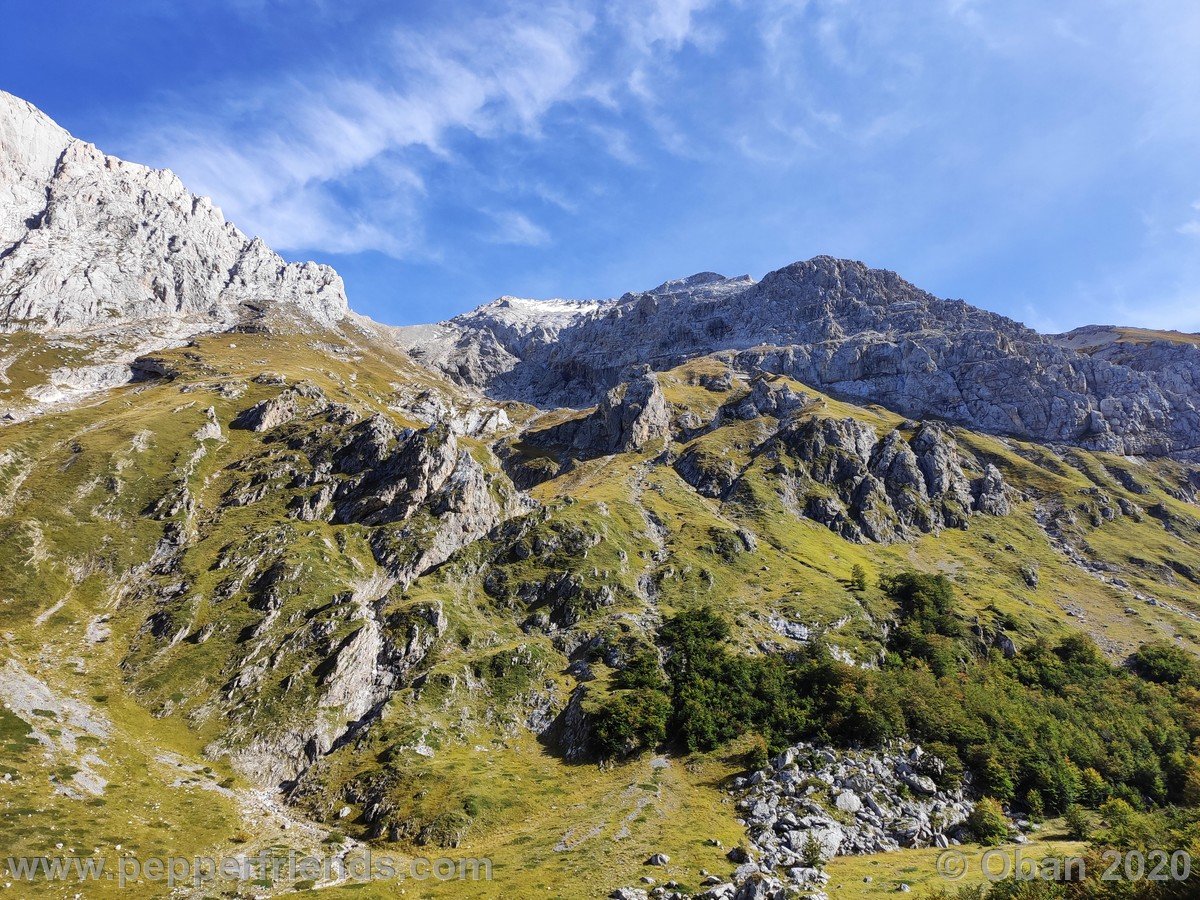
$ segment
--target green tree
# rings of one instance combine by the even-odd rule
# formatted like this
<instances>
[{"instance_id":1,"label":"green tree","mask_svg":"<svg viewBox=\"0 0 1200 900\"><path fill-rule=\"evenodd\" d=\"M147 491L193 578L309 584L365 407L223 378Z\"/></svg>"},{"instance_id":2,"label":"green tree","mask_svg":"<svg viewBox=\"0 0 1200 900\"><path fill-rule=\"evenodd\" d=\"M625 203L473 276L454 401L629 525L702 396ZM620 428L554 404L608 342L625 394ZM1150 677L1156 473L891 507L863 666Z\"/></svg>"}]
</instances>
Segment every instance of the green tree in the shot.
<instances>
[{"instance_id":1,"label":"green tree","mask_svg":"<svg viewBox=\"0 0 1200 900\"><path fill-rule=\"evenodd\" d=\"M860 564L853 564L849 582L851 588L856 591L864 591L868 588L867 572Z\"/></svg>"},{"instance_id":2,"label":"green tree","mask_svg":"<svg viewBox=\"0 0 1200 900\"><path fill-rule=\"evenodd\" d=\"M1043 798L1040 792L1035 789L1031 789L1026 793L1025 803L1031 820L1035 822L1039 822L1044 818L1045 812L1045 806Z\"/></svg>"},{"instance_id":3,"label":"green tree","mask_svg":"<svg viewBox=\"0 0 1200 900\"><path fill-rule=\"evenodd\" d=\"M809 833L802 844L800 856L804 866L811 868L820 868L825 864L824 853L824 849L820 841L816 839L812 833Z\"/></svg>"},{"instance_id":4,"label":"green tree","mask_svg":"<svg viewBox=\"0 0 1200 900\"><path fill-rule=\"evenodd\" d=\"M652 648L644 646L637 646L627 654L624 667L616 672L613 679L614 686L624 689L644 689L665 690L667 685L660 666L657 652Z\"/></svg>"},{"instance_id":5,"label":"green tree","mask_svg":"<svg viewBox=\"0 0 1200 900\"><path fill-rule=\"evenodd\" d=\"M1137 814L1133 807L1125 800L1119 798L1115 798L1106 802L1101 806L1099 811L1103 820L1111 829L1118 830L1129 828L1135 824L1137 818Z\"/></svg>"},{"instance_id":6,"label":"green tree","mask_svg":"<svg viewBox=\"0 0 1200 900\"><path fill-rule=\"evenodd\" d=\"M1146 679L1161 684L1176 684L1182 681L1195 681L1198 669L1195 658L1183 648L1166 641L1158 641L1144 644L1130 659L1133 670Z\"/></svg>"},{"instance_id":7,"label":"green tree","mask_svg":"<svg viewBox=\"0 0 1200 900\"><path fill-rule=\"evenodd\" d=\"M1081 774L1081 786L1080 797L1083 803L1089 807L1095 809L1108 798L1108 786L1100 774L1095 768L1089 767L1083 770Z\"/></svg>"},{"instance_id":8,"label":"green tree","mask_svg":"<svg viewBox=\"0 0 1200 900\"><path fill-rule=\"evenodd\" d=\"M1091 837L1092 829L1092 822L1090 817L1081 806L1074 804L1067 808L1064 819L1068 836L1073 840L1080 841L1086 841Z\"/></svg>"},{"instance_id":9,"label":"green tree","mask_svg":"<svg viewBox=\"0 0 1200 900\"><path fill-rule=\"evenodd\" d=\"M669 697L660 691L648 689L615 692L592 716L592 746L602 758L625 757L644 749L651 749L664 742L667 735L667 724L671 709Z\"/></svg>"},{"instance_id":10,"label":"green tree","mask_svg":"<svg viewBox=\"0 0 1200 900\"><path fill-rule=\"evenodd\" d=\"M934 575L909 571L891 576L882 582L882 586L890 598L897 602L902 620L914 623L924 632L952 637L962 636L961 624L956 616L956 605L952 584L945 575Z\"/></svg>"}]
</instances>

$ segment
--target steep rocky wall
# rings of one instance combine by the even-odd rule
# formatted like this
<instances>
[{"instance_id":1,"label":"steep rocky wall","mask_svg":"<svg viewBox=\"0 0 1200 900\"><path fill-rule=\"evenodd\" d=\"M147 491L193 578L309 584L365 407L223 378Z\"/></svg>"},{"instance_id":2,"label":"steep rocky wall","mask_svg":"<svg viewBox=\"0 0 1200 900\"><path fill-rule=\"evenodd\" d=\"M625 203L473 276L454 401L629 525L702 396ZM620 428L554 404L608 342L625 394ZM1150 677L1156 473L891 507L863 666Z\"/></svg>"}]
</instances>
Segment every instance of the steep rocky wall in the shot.
<instances>
[{"instance_id":1,"label":"steep rocky wall","mask_svg":"<svg viewBox=\"0 0 1200 900\"><path fill-rule=\"evenodd\" d=\"M74 138L31 105L0 90L0 290L0 332L27 329L58 333L131 327L180 336L211 328L226 328L276 307L325 326L335 324L349 313L341 278L327 265L286 263L260 240L241 234L208 199L190 194L174 174L120 160Z\"/></svg>"}]
</instances>

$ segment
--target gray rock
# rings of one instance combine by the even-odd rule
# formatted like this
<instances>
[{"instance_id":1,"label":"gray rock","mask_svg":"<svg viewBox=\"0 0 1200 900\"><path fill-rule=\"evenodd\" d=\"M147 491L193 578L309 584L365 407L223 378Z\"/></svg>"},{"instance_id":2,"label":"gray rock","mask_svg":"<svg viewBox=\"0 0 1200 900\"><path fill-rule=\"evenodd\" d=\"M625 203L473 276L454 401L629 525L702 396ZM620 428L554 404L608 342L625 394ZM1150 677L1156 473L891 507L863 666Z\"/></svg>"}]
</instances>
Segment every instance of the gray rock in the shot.
<instances>
[{"instance_id":1,"label":"gray rock","mask_svg":"<svg viewBox=\"0 0 1200 900\"><path fill-rule=\"evenodd\" d=\"M917 746L891 746L879 751L845 751L799 744L774 757L770 766L735 782L736 808L742 814L761 874L785 871L792 885L811 891L823 884L822 877L802 863L814 844L823 861L837 855L889 852L903 847L950 846L946 832L960 829L973 805L964 789L940 790L926 773L940 774L946 768L941 760ZM805 779L829 785L828 791L809 789L798 796L791 787ZM740 887L748 882L753 870L748 867L735 872L734 883ZM931 791L912 793L911 783ZM972 780L967 772L964 784ZM857 800L860 808L851 810Z\"/></svg>"},{"instance_id":2,"label":"gray rock","mask_svg":"<svg viewBox=\"0 0 1200 900\"><path fill-rule=\"evenodd\" d=\"M760 449L779 460L776 466L789 506L847 539L860 542L888 542L909 539L947 527L962 527L974 513L1003 514L1009 513L1008 490L999 471L990 465L982 466L986 474L972 483L963 472L964 463L980 467L977 460L964 454L948 429L930 423L920 426L910 443L899 431L891 431L881 441L871 427L857 420L814 417L783 426ZM703 495L722 497L734 491L740 473L722 458L713 459L701 445L692 446L674 462L677 473Z\"/></svg>"},{"instance_id":3,"label":"gray rock","mask_svg":"<svg viewBox=\"0 0 1200 900\"><path fill-rule=\"evenodd\" d=\"M844 791L835 797L835 805L839 810L849 813L857 813L862 807L862 800L852 791Z\"/></svg>"},{"instance_id":4,"label":"gray rock","mask_svg":"<svg viewBox=\"0 0 1200 900\"><path fill-rule=\"evenodd\" d=\"M756 875L739 885L734 895L734 900L774 900L783 896L784 888L781 882L769 876Z\"/></svg>"},{"instance_id":5,"label":"gray rock","mask_svg":"<svg viewBox=\"0 0 1200 900\"><path fill-rule=\"evenodd\" d=\"M230 327L277 310L301 315L304 319L331 326L350 314L341 280L328 266L286 263L257 238L250 239L235 228L208 199L191 195L175 175L107 156L92 145L74 138L30 104L0 91L0 235L0 331L26 330L67 333L96 328L112 331L134 326L176 340L189 334Z\"/></svg>"},{"instance_id":6,"label":"gray rock","mask_svg":"<svg viewBox=\"0 0 1200 900\"><path fill-rule=\"evenodd\" d=\"M531 444L552 449L561 448L576 456L589 457L639 450L653 440L670 435L670 409L654 374L643 374L605 393L595 411L588 416L545 429L526 432L523 437Z\"/></svg>"},{"instance_id":7,"label":"gray rock","mask_svg":"<svg viewBox=\"0 0 1200 900\"><path fill-rule=\"evenodd\" d=\"M1018 649L1014 640L1007 634L1003 632L998 632L994 641L995 646L999 649L1005 658L1010 659L1016 656Z\"/></svg>"},{"instance_id":8,"label":"gray rock","mask_svg":"<svg viewBox=\"0 0 1200 900\"><path fill-rule=\"evenodd\" d=\"M769 273L759 282L704 273L612 300L569 306L522 301L522 325L514 328L496 304L442 324L436 332L425 326L398 330L397 340L420 351L422 360L493 395L548 405L589 405L604 390L623 381L630 367L647 364L664 370L697 355L723 351L726 359L741 371L786 374L813 387L884 406L917 419L938 417L982 431L1126 454L1185 454L1200 445L1200 349L1170 342L1080 341L1040 335L1012 320L956 301L936 298L887 271L869 269L860 262L818 257Z\"/></svg>"},{"instance_id":9,"label":"gray rock","mask_svg":"<svg viewBox=\"0 0 1200 900\"><path fill-rule=\"evenodd\" d=\"M781 380L765 375L760 375L752 380L750 393L733 406L732 415L736 418L747 420L763 416L771 416L782 419L806 408L814 402L814 398L803 392L797 392Z\"/></svg>"},{"instance_id":10,"label":"gray rock","mask_svg":"<svg viewBox=\"0 0 1200 900\"><path fill-rule=\"evenodd\" d=\"M906 773L901 776L905 784L917 792L925 794L932 794L936 793L936 786L932 779L926 776L913 772L911 773Z\"/></svg>"}]
</instances>

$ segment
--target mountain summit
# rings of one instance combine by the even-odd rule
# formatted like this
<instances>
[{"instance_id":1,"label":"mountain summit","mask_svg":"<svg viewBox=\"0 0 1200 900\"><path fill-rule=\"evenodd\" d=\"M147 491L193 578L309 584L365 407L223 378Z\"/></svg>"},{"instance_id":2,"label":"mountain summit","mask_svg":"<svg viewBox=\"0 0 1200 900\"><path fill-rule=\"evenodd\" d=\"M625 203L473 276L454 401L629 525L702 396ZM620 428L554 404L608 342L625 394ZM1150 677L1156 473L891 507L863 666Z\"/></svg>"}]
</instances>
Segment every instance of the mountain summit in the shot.
<instances>
[{"instance_id":1,"label":"mountain summit","mask_svg":"<svg viewBox=\"0 0 1200 900\"><path fill-rule=\"evenodd\" d=\"M846 399L879 404L915 418L936 417L991 433L1134 455L1193 455L1200 446L1200 352L1191 344L1175 343L1168 364L1151 342L1132 340L1098 354L1072 340L1042 335L1006 317L922 291L893 272L870 268L860 262L820 256L770 272L760 282L705 273L581 308L564 321L557 300L542 319L553 327L537 328L536 304L525 300L524 328L516 332L494 304L444 323L438 331L399 329L400 340L452 377L497 397L543 404L587 405L642 366L664 371L697 356L722 352L739 371L782 373Z\"/></svg>"},{"instance_id":2,"label":"mountain summit","mask_svg":"<svg viewBox=\"0 0 1200 900\"><path fill-rule=\"evenodd\" d=\"M209 199L191 194L173 173L119 160L72 136L30 104L0 90L0 331L32 330L59 333L136 328L175 336L230 327L275 311L290 312L329 326L349 314L342 280L331 267L311 263L287 264L258 238L250 239L227 221Z\"/></svg>"},{"instance_id":3,"label":"mountain summit","mask_svg":"<svg viewBox=\"0 0 1200 900\"><path fill-rule=\"evenodd\" d=\"M1194 457L1200 450L1200 352L1194 344L1118 336L1097 344L1073 334L1056 339L964 302L937 298L894 274L853 261L820 256L770 272L759 281L704 272L606 301L536 301L506 297L438 325L391 329L392 338L418 360L495 399L528 401L538 406L589 406L643 369L666 370L700 356L720 352L737 371L785 374L839 397L882 405L913 418L936 417L984 432L1132 455ZM126 357L202 333L295 320L302 329L333 327L351 315L340 277L327 265L286 263L260 240L240 233L207 198L193 196L172 173L121 161L71 136L30 104L0 91L0 331L30 330L49 335L112 334L126 342ZM120 371L58 377L92 387L121 382Z\"/></svg>"}]
</instances>

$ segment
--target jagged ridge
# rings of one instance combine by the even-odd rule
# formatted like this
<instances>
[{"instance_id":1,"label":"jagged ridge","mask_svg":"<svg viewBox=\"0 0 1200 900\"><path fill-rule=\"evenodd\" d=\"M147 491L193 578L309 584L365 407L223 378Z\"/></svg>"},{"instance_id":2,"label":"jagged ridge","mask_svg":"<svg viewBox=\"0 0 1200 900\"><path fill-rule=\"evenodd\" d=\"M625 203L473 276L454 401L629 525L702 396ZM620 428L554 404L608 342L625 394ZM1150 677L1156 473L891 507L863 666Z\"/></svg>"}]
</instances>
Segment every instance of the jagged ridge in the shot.
<instances>
[{"instance_id":1,"label":"jagged ridge","mask_svg":"<svg viewBox=\"0 0 1200 900\"><path fill-rule=\"evenodd\" d=\"M174 174L119 160L72 136L31 105L0 90L0 332L26 329L67 334L93 328L151 328L177 335L232 326L280 307L329 326L349 314L342 280L331 267L311 263L287 264L258 238L250 239L225 219L208 198L192 196Z\"/></svg>"},{"instance_id":2,"label":"jagged ridge","mask_svg":"<svg viewBox=\"0 0 1200 900\"><path fill-rule=\"evenodd\" d=\"M1084 353L1002 316L924 292L892 273L851 261L818 257L770 273L757 283L748 278L727 279L708 273L602 303L545 332L528 325L517 340L486 308L442 325L442 342L423 342L425 359L464 383L482 388L494 397L522 399L540 405L594 403L598 393L626 379L637 366L667 369L694 357L724 350L739 369L785 374L839 396L880 404L915 418L939 417L983 431L1128 454L1192 455L1200 445L1200 405L1196 389L1196 349L1190 345L1120 345L1121 350ZM418 333L400 329L400 340L413 342Z\"/></svg>"}]
</instances>

